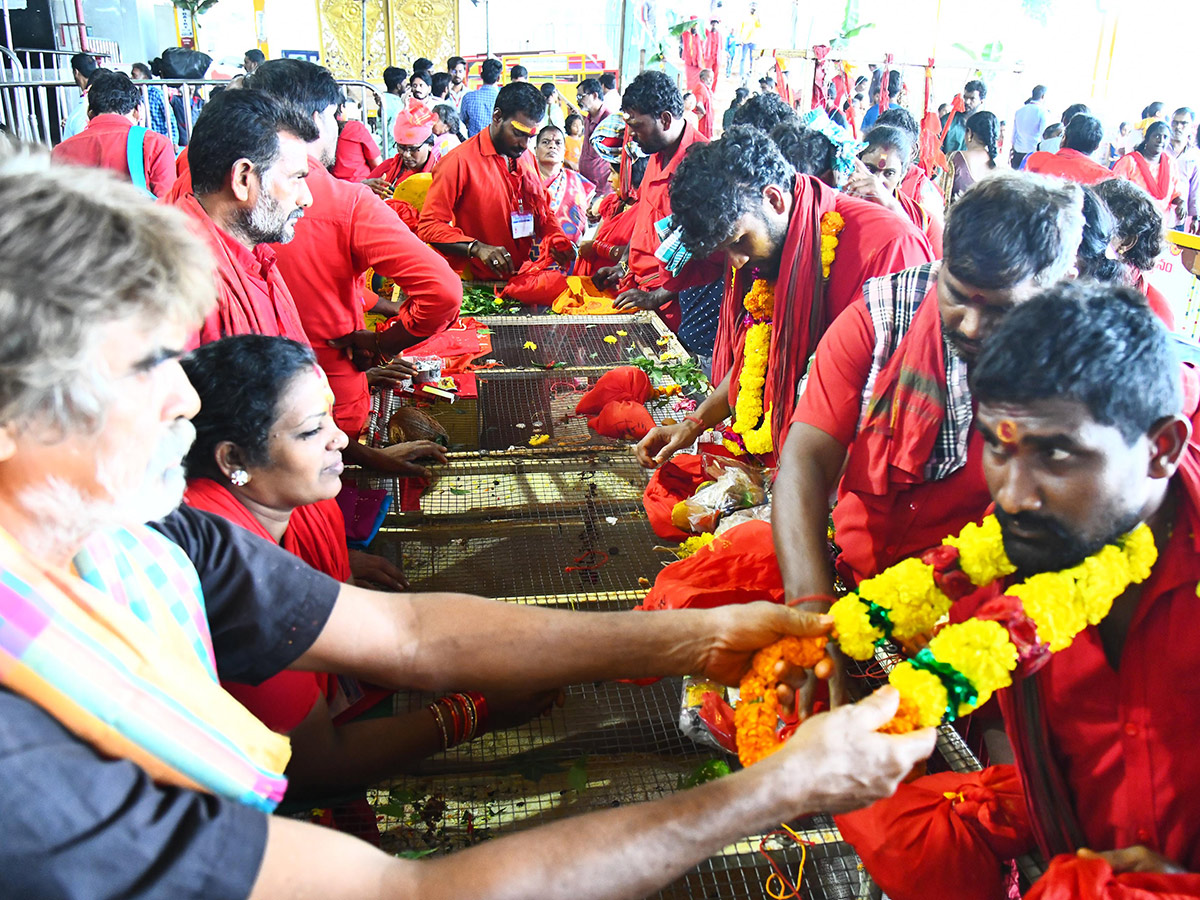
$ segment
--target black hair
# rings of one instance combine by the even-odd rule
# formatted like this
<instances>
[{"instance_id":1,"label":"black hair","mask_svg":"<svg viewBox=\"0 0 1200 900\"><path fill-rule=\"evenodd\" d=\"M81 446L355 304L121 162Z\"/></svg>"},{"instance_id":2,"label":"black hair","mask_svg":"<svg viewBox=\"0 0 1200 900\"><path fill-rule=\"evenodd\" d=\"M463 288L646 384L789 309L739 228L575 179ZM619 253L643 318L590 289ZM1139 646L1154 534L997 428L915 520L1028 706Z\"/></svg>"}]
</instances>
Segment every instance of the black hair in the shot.
<instances>
[{"instance_id":1,"label":"black hair","mask_svg":"<svg viewBox=\"0 0 1200 900\"><path fill-rule=\"evenodd\" d=\"M1035 101L1044 99L1047 89L1045 85L1036 85L1033 89L1031 95L1031 100Z\"/></svg>"},{"instance_id":2,"label":"black hair","mask_svg":"<svg viewBox=\"0 0 1200 900\"><path fill-rule=\"evenodd\" d=\"M902 86L902 73L897 69L890 69L888 79L888 90L890 98L894 98L901 92Z\"/></svg>"},{"instance_id":3,"label":"black hair","mask_svg":"<svg viewBox=\"0 0 1200 900\"><path fill-rule=\"evenodd\" d=\"M1170 137L1170 128L1165 122L1159 121L1154 121L1146 129L1143 139L1134 149L1139 153L1145 156L1146 146L1152 133L1160 131L1166 136Z\"/></svg>"},{"instance_id":4,"label":"black hair","mask_svg":"<svg viewBox=\"0 0 1200 900\"><path fill-rule=\"evenodd\" d=\"M85 53L76 53L70 57L70 64L73 71L78 73L86 79L89 79L99 66L93 57Z\"/></svg>"},{"instance_id":5,"label":"black hair","mask_svg":"<svg viewBox=\"0 0 1200 900\"><path fill-rule=\"evenodd\" d=\"M915 157L916 147L912 134L907 130L897 126L877 124L866 132L861 139L868 145L863 152L873 147L881 147L895 150L899 156L902 167L905 172L909 169Z\"/></svg>"},{"instance_id":6,"label":"black hair","mask_svg":"<svg viewBox=\"0 0 1200 900\"><path fill-rule=\"evenodd\" d=\"M254 48L245 52L244 57L252 62L260 64L264 63L266 59L265 55L261 49Z\"/></svg>"},{"instance_id":7,"label":"black hair","mask_svg":"<svg viewBox=\"0 0 1200 900\"><path fill-rule=\"evenodd\" d=\"M998 151L998 122L996 117L993 113L985 111L979 111L968 117L965 128L986 146L989 160L989 168L995 168Z\"/></svg>"},{"instance_id":8,"label":"black hair","mask_svg":"<svg viewBox=\"0 0 1200 900\"><path fill-rule=\"evenodd\" d=\"M1078 114L1071 119L1064 130L1062 140L1062 146L1087 155L1094 153L1103 141L1104 131L1100 120L1087 114Z\"/></svg>"},{"instance_id":9,"label":"black hair","mask_svg":"<svg viewBox=\"0 0 1200 900\"><path fill-rule=\"evenodd\" d=\"M673 79L662 72L649 70L641 73L627 86L622 98L622 110L637 113L657 118L664 113L669 113L677 119L683 116L683 96Z\"/></svg>"},{"instance_id":10,"label":"black hair","mask_svg":"<svg viewBox=\"0 0 1200 900\"><path fill-rule=\"evenodd\" d=\"M1162 101L1156 101L1151 103L1142 111L1142 119L1155 117L1161 114L1165 105Z\"/></svg>"},{"instance_id":11,"label":"black hair","mask_svg":"<svg viewBox=\"0 0 1200 900\"><path fill-rule=\"evenodd\" d=\"M555 131L562 134L565 142L566 133L558 126L554 124L547 124L538 131L536 137L540 142L542 135L549 131Z\"/></svg>"},{"instance_id":12,"label":"black hair","mask_svg":"<svg viewBox=\"0 0 1200 900\"><path fill-rule=\"evenodd\" d=\"M245 85L248 89L265 93L284 103L292 105L302 113L310 117L323 112L329 106L340 106L344 101L342 90L328 69L304 60L282 58L264 62L253 74L246 76Z\"/></svg>"},{"instance_id":13,"label":"black hair","mask_svg":"<svg viewBox=\"0 0 1200 900\"><path fill-rule=\"evenodd\" d=\"M1063 281L1010 311L969 370L971 395L977 402L1016 404L1059 398L1082 403L1096 423L1117 428L1129 446L1148 433L1155 423L1182 410L1180 366L1167 333L1138 292L1125 286Z\"/></svg>"},{"instance_id":14,"label":"black hair","mask_svg":"<svg viewBox=\"0 0 1200 900\"><path fill-rule=\"evenodd\" d=\"M149 64L140 62L136 62L131 65L131 73L139 71L143 73L148 77L152 76L153 73Z\"/></svg>"},{"instance_id":15,"label":"black hair","mask_svg":"<svg viewBox=\"0 0 1200 900\"><path fill-rule=\"evenodd\" d=\"M574 122L578 121L583 126L583 117L576 113L573 113L566 116L564 123L566 131L569 134Z\"/></svg>"},{"instance_id":16,"label":"black hair","mask_svg":"<svg viewBox=\"0 0 1200 900\"><path fill-rule=\"evenodd\" d=\"M1195 113L1193 109L1187 106L1176 109L1172 115L1172 117L1176 116L1185 115L1194 121L1195 119Z\"/></svg>"},{"instance_id":17,"label":"black hair","mask_svg":"<svg viewBox=\"0 0 1200 900\"><path fill-rule=\"evenodd\" d=\"M982 80L974 79L967 82L964 86L964 94L973 91L978 92L981 99L986 98L987 94L987 86Z\"/></svg>"},{"instance_id":18,"label":"black hair","mask_svg":"<svg viewBox=\"0 0 1200 900\"><path fill-rule=\"evenodd\" d=\"M89 112L93 115L112 113L127 115L133 112L142 101L142 94L127 75L117 72L106 71L95 75L91 80L87 96Z\"/></svg>"},{"instance_id":19,"label":"black hair","mask_svg":"<svg viewBox=\"0 0 1200 900\"><path fill-rule=\"evenodd\" d=\"M453 56L447 59L447 70L451 71L461 64L465 66L467 65L466 60L460 56Z\"/></svg>"},{"instance_id":20,"label":"black hair","mask_svg":"<svg viewBox=\"0 0 1200 900\"><path fill-rule=\"evenodd\" d=\"M1062 277L1075 257L1082 228L1082 199L1079 186L1073 183L1037 177L1021 173L998 173L972 184L948 211L943 237L944 263L955 278L981 289L1006 289L1032 278L1039 278L1045 283Z\"/></svg>"},{"instance_id":21,"label":"black hair","mask_svg":"<svg viewBox=\"0 0 1200 900\"><path fill-rule=\"evenodd\" d=\"M1079 102L1068 107L1064 111L1060 121L1064 127L1076 116L1082 114L1091 114L1091 109L1085 104Z\"/></svg>"},{"instance_id":22,"label":"black hair","mask_svg":"<svg viewBox=\"0 0 1200 900\"><path fill-rule=\"evenodd\" d=\"M1048 125L1044 130L1042 134L1042 139L1049 139L1055 137L1061 136L1064 131L1064 128L1061 122L1055 122Z\"/></svg>"},{"instance_id":23,"label":"black hair","mask_svg":"<svg viewBox=\"0 0 1200 900\"><path fill-rule=\"evenodd\" d=\"M448 72L438 72L433 74L432 78L431 89L433 96L441 98L445 98L447 92L452 78Z\"/></svg>"},{"instance_id":24,"label":"black hair","mask_svg":"<svg viewBox=\"0 0 1200 900\"><path fill-rule=\"evenodd\" d=\"M279 153L278 133L287 133L304 142L317 140L319 133L313 120L294 107L278 101L264 92L240 90L224 92L208 101L197 120L189 143L188 158L194 190L197 195L215 194L222 189L233 165L240 159L248 159L260 175L273 165Z\"/></svg>"},{"instance_id":25,"label":"black hair","mask_svg":"<svg viewBox=\"0 0 1200 900\"><path fill-rule=\"evenodd\" d=\"M750 95L750 91L746 88L742 87L735 88L735 93L728 108L736 110L746 102Z\"/></svg>"},{"instance_id":26,"label":"black hair","mask_svg":"<svg viewBox=\"0 0 1200 900\"><path fill-rule=\"evenodd\" d=\"M790 193L796 172L772 141L760 130L746 126L733 126L719 140L691 146L670 183L670 200L674 223L681 228L683 243L696 254L705 256L730 237L739 219L747 213L761 213L763 201L762 190L772 184Z\"/></svg>"},{"instance_id":27,"label":"black hair","mask_svg":"<svg viewBox=\"0 0 1200 900\"><path fill-rule=\"evenodd\" d=\"M819 132L803 128L796 117L780 122L770 133L770 138L778 148L783 157L798 173L817 176L821 176L832 169L836 158L837 148L831 141Z\"/></svg>"},{"instance_id":28,"label":"black hair","mask_svg":"<svg viewBox=\"0 0 1200 900\"><path fill-rule=\"evenodd\" d=\"M501 77L503 70L503 65L499 59L489 58L483 61L480 68L480 76L483 83L488 85L496 83Z\"/></svg>"},{"instance_id":29,"label":"black hair","mask_svg":"<svg viewBox=\"0 0 1200 900\"><path fill-rule=\"evenodd\" d=\"M421 57L413 61L413 67L414 73L421 71L430 72L433 68L433 61L427 58Z\"/></svg>"},{"instance_id":30,"label":"black hair","mask_svg":"<svg viewBox=\"0 0 1200 900\"><path fill-rule=\"evenodd\" d=\"M601 96L602 90L600 82L594 78L586 78L578 83L576 87L576 92L578 96L591 95Z\"/></svg>"},{"instance_id":31,"label":"black hair","mask_svg":"<svg viewBox=\"0 0 1200 900\"><path fill-rule=\"evenodd\" d=\"M1147 271L1153 268L1162 250L1163 215L1149 194L1141 187L1123 178L1111 178L1094 185L1094 190L1107 206L1115 220L1115 233L1121 244L1133 239L1132 245L1121 254L1122 260L1142 271Z\"/></svg>"},{"instance_id":32,"label":"black hair","mask_svg":"<svg viewBox=\"0 0 1200 900\"><path fill-rule=\"evenodd\" d=\"M224 482L224 477L216 462L216 447L228 440L238 447L246 464L256 466L269 465L269 439L272 426L278 418L280 402L287 387L302 372L311 371L317 360L308 346L283 337L247 334L228 337L201 346L183 358L181 364L201 400L201 410L192 421L196 429L196 437L184 461L187 477L207 477Z\"/></svg>"},{"instance_id":33,"label":"black hair","mask_svg":"<svg viewBox=\"0 0 1200 900\"><path fill-rule=\"evenodd\" d=\"M459 134L462 128L462 124L457 110L451 103L442 103L434 106L433 111L438 117L442 123L446 125L453 134Z\"/></svg>"},{"instance_id":34,"label":"black hair","mask_svg":"<svg viewBox=\"0 0 1200 900\"><path fill-rule=\"evenodd\" d=\"M605 90L616 90L616 78L614 73L610 72L604 72L599 76L598 81Z\"/></svg>"},{"instance_id":35,"label":"black hair","mask_svg":"<svg viewBox=\"0 0 1200 900\"><path fill-rule=\"evenodd\" d=\"M402 88L407 79L407 72L402 68L390 66L384 69L383 74L383 78L386 90L393 93L397 88Z\"/></svg>"},{"instance_id":36,"label":"black hair","mask_svg":"<svg viewBox=\"0 0 1200 900\"><path fill-rule=\"evenodd\" d=\"M528 70L525 66L517 64L511 67L510 72L510 82L515 81L520 78L528 78Z\"/></svg>"},{"instance_id":37,"label":"black hair","mask_svg":"<svg viewBox=\"0 0 1200 900\"><path fill-rule=\"evenodd\" d=\"M495 111L500 113L502 119L510 119L519 112L525 114L532 122L539 122L546 114L546 102L540 91L529 82L511 82L499 91L495 103Z\"/></svg>"},{"instance_id":38,"label":"black hair","mask_svg":"<svg viewBox=\"0 0 1200 900\"><path fill-rule=\"evenodd\" d=\"M551 82L547 82L540 85L540 90L542 94L548 101L553 97L557 90L555 83Z\"/></svg>"},{"instance_id":39,"label":"black hair","mask_svg":"<svg viewBox=\"0 0 1200 900\"><path fill-rule=\"evenodd\" d=\"M409 80L410 82L415 79L419 79L432 86L432 81L433 77L428 70L414 70Z\"/></svg>"},{"instance_id":40,"label":"black hair","mask_svg":"<svg viewBox=\"0 0 1200 900\"><path fill-rule=\"evenodd\" d=\"M649 156L643 156L636 159L631 163L630 172L631 186L636 189L641 185L649 160Z\"/></svg>"},{"instance_id":41,"label":"black hair","mask_svg":"<svg viewBox=\"0 0 1200 900\"><path fill-rule=\"evenodd\" d=\"M876 126L885 125L901 128L908 132L912 135L914 142L919 138L920 129L915 118L909 110L902 106L889 106L889 109L879 114L876 120Z\"/></svg>"},{"instance_id":42,"label":"black hair","mask_svg":"<svg viewBox=\"0 0 1200 900\"><path fill-rule=\"evenodd\" d=\"M757 128L765 133L769 133L782 122L796 120L796 112L776 93L765 93L750 97L743 105L736 110L732 118L732 124L749 126Z\"/></svg>"},{"instance_id":43,"label":"black hair","mask_svg":"<svg viewBox=\"0 0 1200 900\"><path fill-rule=\"evenodd\" d=\"M1110 211L1098 194L1088 186L1081 186L1084 200L1083 205L1084 226L1081 241L1076 258L1079 278L1117 284L1124 278L1124 267L1119 260L1110 257L1111 243L1115 228L1115 221Z\"/></svg>"}]
</instances>

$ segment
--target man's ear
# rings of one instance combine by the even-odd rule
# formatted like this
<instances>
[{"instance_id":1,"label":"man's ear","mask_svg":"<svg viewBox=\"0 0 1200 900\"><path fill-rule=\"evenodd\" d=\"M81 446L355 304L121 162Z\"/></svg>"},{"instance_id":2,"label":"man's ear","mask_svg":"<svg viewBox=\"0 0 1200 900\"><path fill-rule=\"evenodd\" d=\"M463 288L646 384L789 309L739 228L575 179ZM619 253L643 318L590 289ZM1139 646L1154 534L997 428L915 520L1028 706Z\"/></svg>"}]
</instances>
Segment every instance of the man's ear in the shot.
<instances>
[{"instance_id":1,"label":"man's ear","mask_svg":"<svg viewBox=\"0 0 1200 900\"><path fill-rule=\"evenodd\" d=\"M256 195L260 187L259 177L255 171L253 164L249 159L241 158L234 162L231 171L231 188L234 195L239 202L246 203L251 201Z\"/></svg>"},{"instance_id":2,"label":"man's ear","mask_svg":"<svg viewBox=\"0 0 1200 900\"><path fill-rule=\"evenodd\" d=\"M783 188L773 184L768 184L763 190L763 196L764 200L773 211L778 215L783 215L786 211L786 199Z\"/></svg>"},{"instance_id":3,"label":"man's ear","mask_svg":"<svg viewBox=\"0 0 1200 900\"><path fill-rule=\"evenodd\" d=\"M0 427L0 463L10 459L15 455L17 447L15 426L11 422Z\"/></svg>"},{"instance_id":4,"label":"man's ear","mask_svg":"<svg viewBox=\"0 0 1200 900\"><path fill-rule=\"evenodd\" d=\"M1171 478L1177 470L1188 444L1192 429L1190 420L1180 415L1173 415L1162 418L1152 426L1148 434L1151 447L1148 474L1154 478Z\"/></svg>"},{"instance_id":5,"label":"man's ear","mask_svg":"<svg viewBox=\"0 0 1200 900\"><path fill-rule=\"evenodd\" d=\"M669 111L664 111L659 118L661 126L664 132L669 131L674 121L676 121L676 117Z\"/></svg>"}]
</instances>

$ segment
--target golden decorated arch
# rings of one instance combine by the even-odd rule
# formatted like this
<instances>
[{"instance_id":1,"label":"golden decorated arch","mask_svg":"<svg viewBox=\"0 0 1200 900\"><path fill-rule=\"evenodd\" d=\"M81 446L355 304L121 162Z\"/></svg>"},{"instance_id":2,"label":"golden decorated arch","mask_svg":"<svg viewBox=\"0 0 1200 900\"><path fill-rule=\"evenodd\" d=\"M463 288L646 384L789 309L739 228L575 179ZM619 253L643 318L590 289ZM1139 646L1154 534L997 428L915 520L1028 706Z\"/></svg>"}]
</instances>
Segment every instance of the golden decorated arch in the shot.
<instances>
[{"instance_id":1,"label":"golden decorated arch","mask_svg":"<svg viewBox=\"0 0 1200 900\"><path fill-rule=\"evenodd\" d=\"M390 65L402 65L409 69L412 59L427 57L442 69L447 58L458 53L459 29L457 0L316 0L321 36L322 63L339 79L359 79L364 77L364 33L366 54L365 79L374 82L381 82L383 69Z\"/></svg>"}]
</instances>

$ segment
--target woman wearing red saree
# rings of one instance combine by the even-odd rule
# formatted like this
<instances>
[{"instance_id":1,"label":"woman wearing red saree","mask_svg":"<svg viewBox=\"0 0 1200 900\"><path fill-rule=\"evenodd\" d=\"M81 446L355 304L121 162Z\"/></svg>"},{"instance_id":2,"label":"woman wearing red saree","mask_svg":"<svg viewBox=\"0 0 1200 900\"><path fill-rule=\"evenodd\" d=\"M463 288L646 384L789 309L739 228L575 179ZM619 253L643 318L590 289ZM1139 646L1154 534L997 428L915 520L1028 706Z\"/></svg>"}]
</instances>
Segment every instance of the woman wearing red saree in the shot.
<instances>
[{"instance_id":1,"label":"woman wearing red saree","mask_svg":"<svg viewBox=\"0 0 1200 900\"><path fill-rule=\"evenodd\" d=\"M194 420L197 437L185 461L188 478L186 504L224 517L262 538L278 544L337 580L349 581L352 571L341 512L333 499L341 489L342 451L348 440L331 419L333 396L310 348L284 338L245 334L207 344L187 357L182 364L201 399L202 411ZM292 756L287 768L289 802L343 794L394 774L406 765L445 748L449 742L436 712L426 709L392 717L335 724L330 704L338 702L338 677L309 672L286 671L256 686L224 683L223 687L273 730L292 738ZM554 699L542 697L501 704L479 700L484 712L469 737L524 720ZM400 570L385 560L363 554L353 567L354 575L398 591L408 587ZM334 824L377 842L374 820L363 797L339 808ZM439 702L465 705L456 694Z\"/></svg>"},{"instance_id":2,"label":"woman wearing red saree","mask_svg":"<svg viewBox=\"0 0 1200 900\"><path fill-rule=\"evenodd\" d=\"M1165 151L1170 138L1170 129L1164 122L1156 121L1147 128L1143 141L1132 151L1119 159L1112 169L1115 174L1132 182L1146 190L1164 215L1173 212L1176 222L1183 218L1183 201L1179 181L1177 165L1171 154Z\"/></svg>"},{"instance_id":3,"label":"woman wearing red saree","mask_svg":"<svg viewBox=\"0 0 1200 900\"><path fill-rule=\"evenodd\" d=\"M547 125L539 131L535 148L535 155L542 182L550 201L551 209L563 232L575 244L579 243L586 228L586 210L595 186L584 177L564 165L566 142L564 131L553 125Z\"/></svg>"},{"instance_id":4,"label":"woman wearing red saree","mask_svg":"<svg viewBox=\"0 0 1200 900\"><path fill-rule=\"evenodd\" d=\"M877 125L863 135L867 145L859 154L859 165L845 186L845 192L884 206L911 220L928 238L936 258L942 256L942 221L940 216L935 217L921 204L898 188L913 164L914 147L911 134L903 128L887 125Z\"/></svg>"},{"instance_id":5,"label":"woman wearing red saree","mask_svg":"<svg viewBox=\"0 0 1200 900\"><path fill-rule=\"evenodd\" d=\"M617 171L610 177L615 191L606 195L598 205L601 222L592 239L581 244L574 274L591 276L599 268L616 264L622 259L631 240L636 218L637 193L649 159L643 155L629 164L629 184L625 184Z\"/></svg>"}]
</instances>

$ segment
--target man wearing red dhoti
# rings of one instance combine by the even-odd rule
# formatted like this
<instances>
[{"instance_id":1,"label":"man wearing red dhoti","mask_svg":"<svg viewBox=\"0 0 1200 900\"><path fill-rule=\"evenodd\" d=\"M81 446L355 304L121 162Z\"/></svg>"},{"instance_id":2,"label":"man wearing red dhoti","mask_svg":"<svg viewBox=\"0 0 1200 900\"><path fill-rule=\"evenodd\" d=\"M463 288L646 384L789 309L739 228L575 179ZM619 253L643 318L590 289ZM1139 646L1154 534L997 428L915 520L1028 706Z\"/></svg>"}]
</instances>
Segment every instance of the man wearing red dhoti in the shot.
<instances>
[{"instance_id":1,"label":"man wearing red dhoti","mask_svg":"<svg viewBox=\"0 0 1200 900\"><path fill-rule=\"evenodd\" d=\"M1194 379L1183 378L1168 337L1136 293L1125 287L1061 284L1007 316L971 369L971 389L978 406L975 423L987 446L982 466L1014 575L958 601L950 618L993 617L1013 608L1003 589L1038 573L1058 572L1080 562L1144 522L1153 535L1157 556L1147 580L1127 587L1097 624L1088 625L1058 652L1023 657L1010 686L996 693L1015 758L1033 843L1052 865L1026 897L1041 900L1168 897L1177 900L1200 895L1200 822L1194 813L1200 792L1200 756L1194 752L1194 704L1200 687L1196 587L1200 558L1200 455L1191 427L1196 405ZM899 797L838 819L852 841L873 832L863 855L866 868L896 900L944 896L909 853L892 856L886 845L890 823L904 821L907 831L943 832L938 822L921 823L906 815ZM1005 856L957 845L927 848L922 855L932 869L952 865L973 875L954 895L973 900L1004 897ZM1050 601L1067 606L1072 599L1063 594ZM1082 601L1096 586L1081 583ZM1039 619L1036 639L1046 642Z\"/></svg>"},{"instance_id":2,"label":"man wearing red dhoti","mask_svg":"<svg viewBox=\"0 0 1200 900\"><path fill-rule=\"evenodd\" d=\"M335 154L338 133L335 115L342 91L327 69L306 61L281 59L264 62L248 80L247 89L289 102L312 120L320 135L308 145L310 172L307 180L313 203L295 230L295 240L276 248L278 267L294 298L303 328L334 393L334 420L352 439L344 454L349 461L385 471L398 471L387 451L367 447L356 441L368 422L370 398L365 368L445 329L456 321L462 298L461 282L439 254L427 247L369 187L333 177L326 167ZM369 268L396 281L408 298L386 330L366 331L361 289L363 273ZM406 459L399 468L408 471Z\"/></svg>"},{"instance_id":3,"label":"man wearing red dhoti","mask_svg":"<svg viewBox=\"0 0 1200 900\"><path fill-rule=\"evenodd\" d=\"M624 309L655 309L669 327L677 331L681 320L678 290L709 283L720 275L701 264L693 268L694 277L686 281L672 280L670 272L655 254L663 240L655 225L671 214L670 185L678 167L692 146L707 141L698 131L684 120L682 95L671 79L661 72L647 71L638 76L626 89L621 102L630 133L650 159L641 185L635 222L624 274L616 267L603 268L595 276L598 285L604 287L619 281L616 305Z\"/></svg>"},{"instance_id":4,"label":"man wearing red dhoti","mask_svg":"<svg viewBox=\"0 0 1200 900\"><path fill-rule=\"evenodd\" d=\"M715 142L695 149L680 168L671 196L676 223L682 230L684 243L698 253L722 252L728 263L712 376L718 386L693 415L678 425L655 428L639 444L636 452L642 464L653 467L736 413L730 434L757 457L771 459L787 431L798 386L816 342L835 315L859 298L864 280L932 260L929 244L910 222L878 206L835 191L814 177L797 175L772 141L757 128L737 127ZM823 272L821 231L836 226L838 244L827 275ZM769 348L747 348L748 341L760 343L761 324L769 319ZM748 389L758 392L751 411L738 400ZM761 307L764 284L772 298L773 311ZM765 370L742 377L748 364L761 369ZM737 421L752 414L753 421Z\"/></svg>"},{"instance_id":5,"label":"man wearing red dhoti","mask_svg":"<svg viewBox=\"0 0 1200 900\"><path fill-rule=\"evenodd\" d=\"M276 265L276 254L267 244L285 244L293 238L296 224L313 200L306 182L311 170L306 145L320 136L313 122L292 108L258 92L228 91L209 101L197 121L189 146L190 177L194 193L181 193L173 203L190 216L215 256L218 303L190 344L194 347L233 334L253 333L284 336L308 344L292 297Z\"/></svg>"},{"instance_id":6,"label":"man wearing red dhoti","mask_svg":"<svg viewBox=\"0 0 1200 900\"><path fill-rule=\"evenodd\" d=\"M524 82L512 82L498 93L491 125L446 155L437 167L419 219L417 235L447 257L456 270L467 270L477 280L508 279L529 259L536 236L560 264L569 265L574 258L574 245L563 235L550 207L528 144L547 108L540 90Z\"/></svg>"},{"instance_id":7,"label":"man wearing red dhoti","mask_svg":"<svg viewBox=\"0 0 1200 900\"><path fill-rule=\"evenodd\" d=\"M967 380L967 369L1007 310L1064 276L1075 258L1084 225L1079 188L1005 174L976 187L952 209L945 228L945 261L866 282L860 299L833 323L818 347L791 420L774 494L775 542L787 597L833 594L834 574L828 547L829 496L837 488L833 519L838 547L837 573L849 587L906 557L918 554L982 515L989 501L981 470L982 439L971 427L973 407Z\"/></svg>"},{"instance_id":8,"label":"man wearing red dhoti","mask_svg":"<svg viewBox=\"0 0 1200 900\"><path fill-rule=\"evenodd\" d=\"M685 82L689 91L695 91L695 85L699 83L700 70L705 66L702 54L702 37L699 30L700 25L696 16L692 16L688 27L680 35L680 45L681 58L684 66Z\"/></svg>"},{"instance_id":9,"label":"man wearing red dhoti","mask_svg":"<svg viewBox=\"0 0 1200 900\"><path fill-rule=\"evenodd\" d=\"M1057 177L1083 184L1090 185L1115 177L1112 171L1095 161L1092 156L1098 149L1104 137L1103 127L1099 120L1087 114L1079 114L1072 118L1064 130L1061 147L1056 153L1040 151L1029 154L1025 159L1022 168L1029 172Z\"/></svg>"},{"instance_id":10,"label":"man wearing red dhoti","mask_svg":"<svg viewBox=\"0 0 1200 900\"><path fill-rule=\"evenodd\" d=\"M717 112L715 108L716 101L713 92L712 87L715 82L715 74L713 69L706 68L701 70L696 86L693 90L699 107L703 108L703 115L699 118L697 129L707 139L712 139L717 116Z\"/></svg>"},{"instance_id":11,"label":"man wearing red dhoti","mask_svg":"<svg viewBox=\"0 0 1200 900\"><path fill-rule=\"evenodd\" d=\"M715 92L721 69L721 61L724 44L719 28L720 20L716 18L712 18L701 42L700 53L702 66L712 71L712 82L708 86Z\"/></svg>"}]
</instances>

